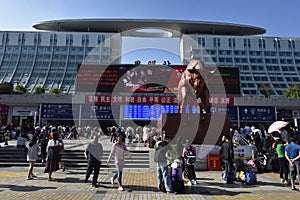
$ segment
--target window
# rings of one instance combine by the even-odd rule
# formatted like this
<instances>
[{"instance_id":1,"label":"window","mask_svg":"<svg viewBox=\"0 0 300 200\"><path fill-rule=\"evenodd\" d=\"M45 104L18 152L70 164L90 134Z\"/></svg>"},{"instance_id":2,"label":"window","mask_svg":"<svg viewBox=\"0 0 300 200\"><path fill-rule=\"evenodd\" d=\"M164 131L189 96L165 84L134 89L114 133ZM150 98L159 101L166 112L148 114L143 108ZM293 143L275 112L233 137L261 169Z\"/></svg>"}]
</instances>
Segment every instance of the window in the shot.
<instances>
[{"instance_id":1,"label":"window","mask_svg":"<svg viewBox=\"0 0 300 200\"><path fill-rule=\"evenodd\" d=\"M255 84L253 83L248 83L248 87L253 88L255 88Z\"/></svg>"},{"instance_id":2,"label":"window","mask_svg":"<svg viewBox=\"0 0 300 200\"><path fill-rule=\"evenodd\" d=\"M283 82L284 81L283 77L277 77L277 79L279 82Z\"/></svg>"},{"instance_id":3,"label":"window","mask_svg":"<svg viewBox=\"0 0 300 200\"><path fill-rule=\"evenodd\" d=\"M247 65L245 65L240 67L242 68L240 69L245 70L249 70L249 66Z\"/></svg>"}]
</instances>

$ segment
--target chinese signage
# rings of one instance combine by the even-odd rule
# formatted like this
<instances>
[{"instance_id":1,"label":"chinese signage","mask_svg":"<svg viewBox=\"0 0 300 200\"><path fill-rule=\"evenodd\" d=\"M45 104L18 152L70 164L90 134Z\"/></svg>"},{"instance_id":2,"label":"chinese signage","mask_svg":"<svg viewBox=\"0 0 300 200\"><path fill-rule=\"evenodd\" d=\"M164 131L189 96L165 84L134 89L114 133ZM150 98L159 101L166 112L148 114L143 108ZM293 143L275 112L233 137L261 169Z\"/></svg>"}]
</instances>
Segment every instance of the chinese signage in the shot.
<instances>
[{"instance_id":1,"label":"chinese signage","mask_svg":"<svg viewBox=\"0 0 300 200\"><path fill-rule=\"evenodd\" d=\"M119 119L120 115L120 106L116 105L82 105L81 115L81 119L88 120L108 120Z\"/></svg>"},{"instance_id":2,"label":"chinese signage","mask_svg":"<svg viewBox=\"0 0 300 200\"><path fill-rule=\"evenodd\" d=\"M262 107L244 106L240 106L239 109L240 120L243 121L276 121L275 118L275 107Z\"/></svg>"},{"instance_id":3,"label":"chinese signage","mask_svg":"<svg viewBox=\"0 0 300 200\"><path fill-rule=\"evenodd\" d=\"M119 95L115 96L107 95L86 95L85 98L85 103L88 104L128 104L149 105L157 104L162 105L177 105L178 103L177 97L174 95L152 96L131 96ZM232 97L208 97L207 102L209 103L207 104L212 104L215 106L230 106L234 104L234 98Z\"/></svg>"},{"instance_id":4,"label":"chinese signage","mask_svg":"<svg viewBox=\"0 0 300 200\"><path fill-rule=\"evenodd\" d=\"M38 110L38 107L13 107L13 111L12 115L15 116L34 116L36 112L37 114Z\"/></svg>"},{"instance_id":5,"label":"chinese signage","mask_svg":"<svg viewBox=\"0 0 300 200\"><path fill-rule=\"evenodd\" d=\"M73 113L75 119L77 115L78 116L79 109L79 105L74 104L42 104L41 111L41 118L56 119L73 119Z\"/></svg>"}]
</instances>

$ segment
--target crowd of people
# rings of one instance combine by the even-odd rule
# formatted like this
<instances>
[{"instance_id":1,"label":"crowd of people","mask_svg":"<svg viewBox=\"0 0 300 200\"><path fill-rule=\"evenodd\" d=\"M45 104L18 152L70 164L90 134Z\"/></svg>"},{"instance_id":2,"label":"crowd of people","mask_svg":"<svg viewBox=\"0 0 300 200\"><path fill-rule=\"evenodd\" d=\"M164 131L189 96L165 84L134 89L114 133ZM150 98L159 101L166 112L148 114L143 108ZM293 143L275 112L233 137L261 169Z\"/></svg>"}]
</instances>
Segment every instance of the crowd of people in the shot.
<instances>
[{"instance_id":1,"label":"crowd of people","mask_svg":"<svg viewBox=\"0 0 300 200\"><path fill-rule=\"evenodd\" d=\"M108 164L113 157L116 169L116 173L110 180L112 185L117 180L119 190L123 191L124 187L122 183L122 174L125 163L125 159L126 155L131 157L127 147L133 143L141 143L144 147L155 148L155 153L154 160L157 164L157 187L158 191L164 191L170 193L176 193L181 186L176 184L185 182L189 185L197 184L194 166L196 158L196 151L190 141L177 137L177 141L176 145L169 145L172 138L166 134L162 134L157 128L147 125L134 128L130 126L126 127L120 127L114 126L108 127L103 131L100 127L84 126L85 127L45 125L41 127L29 128L26 131L16 130L12 127L7 128L7 132L10 138L17 139L17 147L24 149L27 153L27 160L29 164L27 179L30 180L35 178L34 171L34 164L39 160L45 164L44 172L48 174L48 181L53 181L52 173L62 168L64 170L64 165L61 159L61 154L64 150L63 139L77 139L80 137L92 139L91 143L87 145L84 155L87 160L87 168L84 182L88 182L90 176L93 172L92 186L97 187L97 182L103 154L103 146L98 140L101 135L105 135L109 137L112 145L110 154L106 164ZM267 129L259 124L258 128L245 124L241 129L232 129L229 135L224 136L220 148L221 158L226 175L229 177L236 165L236 161L233 154L233 149L236 144L240 142L241 138L253 147L253 159L266 152L274 152L278 166L278 170L281 183L291 185L291 189L295 190L295 179L299 181L300 165L300 147L299 142L300 136L297 129L290 127L286 127L281 129L276 132L268 133ZM226 183L232 183L230 179Z\"/></svg>"},{"instance_id":2,"label":"crowd of people","mask_svg":"<svg viewBox=\"0 0 300 200\"><path fill-rule=\"evenodd\" d=\"M300 181L300 134L297 128L289 126L282 127L275 131L269 132L263 125L259 125L257 129L254 125L245 124L242 128L233 130L227 135L223 136L220 146L220 154L223 168L225 171L227 183L234 183L230 177L239 167L237 158L234 157L233 150L236 145L240 145L240 143L246 143L252 147L252 158L257 166L261 164L257 160L260 155L268 154L273 156L268 161L272 166L273 164L271 171L278 172L279 174L280 182L284 185L290 185L292 190L296 190L295 183L296 180Z\"/></svg>"}]
</instances>

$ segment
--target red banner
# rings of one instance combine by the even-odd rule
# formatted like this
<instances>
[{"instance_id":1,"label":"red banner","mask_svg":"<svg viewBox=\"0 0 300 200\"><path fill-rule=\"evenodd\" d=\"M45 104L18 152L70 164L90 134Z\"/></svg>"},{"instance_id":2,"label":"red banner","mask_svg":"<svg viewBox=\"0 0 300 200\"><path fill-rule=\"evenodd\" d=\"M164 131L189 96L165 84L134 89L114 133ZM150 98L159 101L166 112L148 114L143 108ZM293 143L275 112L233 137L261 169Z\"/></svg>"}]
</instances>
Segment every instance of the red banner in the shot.
<instances>
[{"instance_id":1,"label":"red banner","mask_svg":"<svg viewBox=\"0 0 300 200\"><path fill-rule=\"evenodd\" d=\"M88 104L125 104L146 105L152 105L156 104L163 105L174 105L178 104L177 96L132 96L118 95L114 96L108 95L86 95L85 98L85 103ZM221 106L233 106L234 104L234 98L232 97L224 97L216 96L218 97L213 96L215 97L208 97L207 99L208 105Z\"/></svg>"}]
</instances>

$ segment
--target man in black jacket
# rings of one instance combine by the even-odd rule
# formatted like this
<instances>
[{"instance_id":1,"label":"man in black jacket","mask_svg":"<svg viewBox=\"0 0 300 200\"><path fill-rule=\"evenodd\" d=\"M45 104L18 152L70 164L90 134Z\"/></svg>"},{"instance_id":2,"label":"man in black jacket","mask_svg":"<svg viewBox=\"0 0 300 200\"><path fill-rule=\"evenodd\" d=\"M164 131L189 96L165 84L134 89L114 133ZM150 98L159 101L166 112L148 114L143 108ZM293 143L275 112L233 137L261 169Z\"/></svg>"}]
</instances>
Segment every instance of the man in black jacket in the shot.
<instances>
[{"instance_id":1,"label":"man in black jacket","mask_svg":"<svg viewBox=\"0 0 300 200\"><path fill-rule=\"evenodd\" d=\"M225 140L222 144L220 150L221 159L224 163L225 170L226 176L226 183L229 184L233 183L233 181L230 177L230 176L232 173L233 164L234 156L233 146L228 135L224 135L226 136L223 136Z\"/></svg>"}]
</instances>

